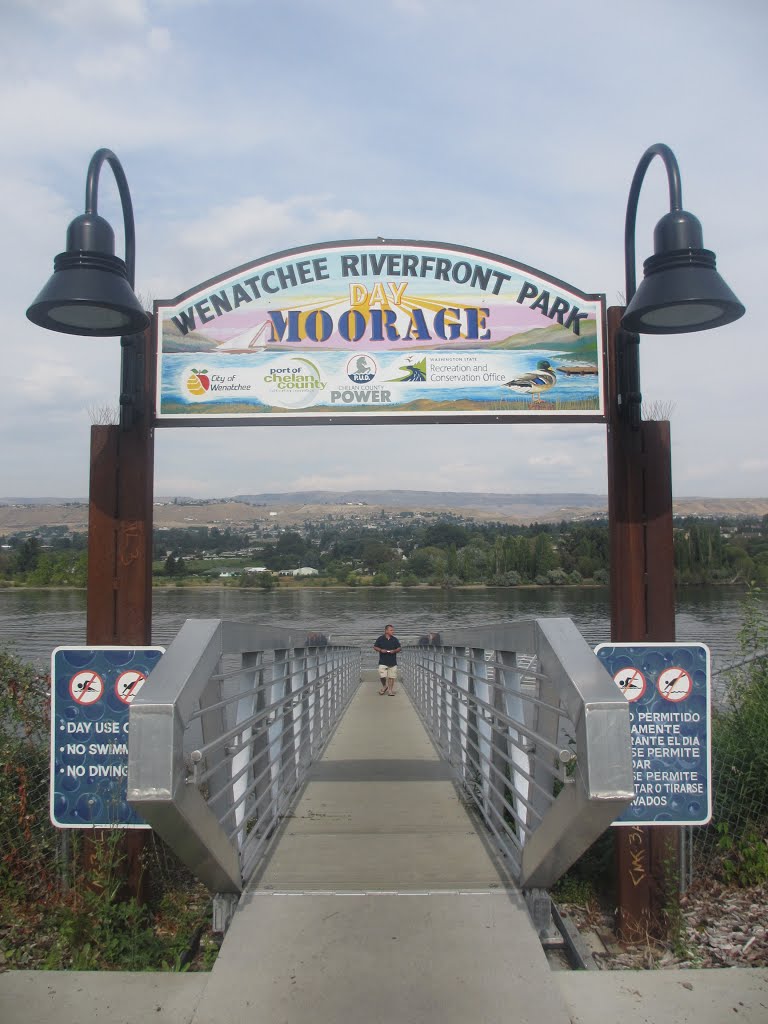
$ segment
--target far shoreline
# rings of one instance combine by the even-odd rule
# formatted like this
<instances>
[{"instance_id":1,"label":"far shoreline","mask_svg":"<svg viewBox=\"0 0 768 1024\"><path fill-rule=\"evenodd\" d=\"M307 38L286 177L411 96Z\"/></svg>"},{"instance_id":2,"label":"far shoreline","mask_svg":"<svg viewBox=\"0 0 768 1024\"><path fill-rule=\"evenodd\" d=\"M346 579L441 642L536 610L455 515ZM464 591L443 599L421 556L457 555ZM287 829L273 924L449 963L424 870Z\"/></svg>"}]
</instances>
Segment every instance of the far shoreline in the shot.
<instances>
[{"instance_id":1,"label":"far shoreline","mask_svg":"<svg viewBox=\"0 0 768 1024\"><path fill-rule=\"evenodd\" d=\"M234 585L204 583L153 582L152 591L179 590L216 592L225 590L238 592L271 594L281 592L286 593L296 591L384 591L397 589L402 591L483 590L513 591L517 590L578 589L596 590L610 588L610 583L583 582L579 583L524 583L507 586L481 583L444 585L438 584L420 583L408 586L395 582L381 586L368 584L357 585L326 583L319 584L295 583L264 589L258 586L243 587ZM0 581L0 592L82 592L87 594L87 587L80 586L50 585L46 586L19 584L8 581ZM750 585L743 581L708 581L699 583L678 583L675 588L702 587L745 589Z\"/></svg>"}]
</instances>

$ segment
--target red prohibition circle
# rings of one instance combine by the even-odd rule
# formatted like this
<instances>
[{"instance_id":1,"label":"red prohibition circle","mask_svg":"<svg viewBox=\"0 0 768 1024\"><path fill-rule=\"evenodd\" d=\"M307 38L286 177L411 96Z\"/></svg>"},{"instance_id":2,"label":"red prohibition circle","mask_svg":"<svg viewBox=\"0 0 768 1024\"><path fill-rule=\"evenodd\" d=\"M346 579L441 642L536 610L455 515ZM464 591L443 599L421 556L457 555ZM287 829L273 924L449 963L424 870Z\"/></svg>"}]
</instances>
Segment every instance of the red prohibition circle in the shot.
<instances>
[{"instance_id":1,"label":"red prohibition circle","mask_svg":"<svg viewBox=\"0 0 768 1024\"><path fill-rule=\"evenodd\" d=\"M118 677L115 684L115 693L119 700L125 704L129 705L137 694L141 688L146 679L146 675L142 672L138 670L127 670Z\"/></svg>"},{"instance_id":2,"label":"red prohibition circle","mask_svg":"<svg viewBox=\"0 0 768 1024\"><path fill-rule=\"evenodd\" d=\"M690 695L693 689L693 679L687 671L679 667L670 667L662 672L659 676L656 684L659 694L666 700L674 703L686 700Z\"/></svg>"},{"instance_id":3,"label":"red prohibition circle","mask_svg":"<svg viewBox=\"0 0 768 1024\"><path fill-rule=\"evenodd\" d=\"M96 703L102 696L104 692L104 682L102 678L97 672L90 670L83 670L76 673L71 679L69 685L69 691L73 700L80 705L88 705Z\"/></svg>"},{"instance_id":4,"label":"red prohibition circle","mask_svg":"<svg viewBox=\"0 0 768 1024\"><path fill-rule=\"evenodd\" d=\"M614 675L614 681L629 702L634 702L642 698L646 691L647 683L646 678L640 670L629 666L618 670Z\"/></svg>"}]
</instances>

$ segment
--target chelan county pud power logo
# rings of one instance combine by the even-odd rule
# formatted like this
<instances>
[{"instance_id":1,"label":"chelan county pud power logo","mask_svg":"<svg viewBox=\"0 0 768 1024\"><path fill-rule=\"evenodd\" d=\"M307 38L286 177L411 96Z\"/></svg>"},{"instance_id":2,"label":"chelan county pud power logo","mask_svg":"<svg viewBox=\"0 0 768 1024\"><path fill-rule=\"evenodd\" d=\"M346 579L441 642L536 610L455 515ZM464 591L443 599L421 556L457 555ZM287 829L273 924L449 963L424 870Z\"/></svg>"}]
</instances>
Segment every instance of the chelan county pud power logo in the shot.
<instances>
[{"instance_id":1,"label":"chelan county pud power logo","mask_svg":"<svg viewBox=\"0 0 768 1024\"><path fill-rule=\"evenodd\" d=\"M359 384L366 384L373 380L377 372L377 365L373 357L367 354L360 354L350 359L346 366L346 373L352 383Z\"/></svg>"}]
</instances>

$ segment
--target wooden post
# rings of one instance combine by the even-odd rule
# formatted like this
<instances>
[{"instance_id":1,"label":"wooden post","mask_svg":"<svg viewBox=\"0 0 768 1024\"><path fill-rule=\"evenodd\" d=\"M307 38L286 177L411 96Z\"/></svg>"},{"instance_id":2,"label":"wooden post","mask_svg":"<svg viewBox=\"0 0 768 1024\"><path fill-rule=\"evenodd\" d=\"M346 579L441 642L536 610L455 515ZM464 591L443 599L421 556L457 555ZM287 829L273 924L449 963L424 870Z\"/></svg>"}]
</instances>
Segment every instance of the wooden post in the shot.
<instances>
[{"instance_id":1,"label":"wooden post","mask_svg":"<svg viewBox=\"0 0 768 1024\"><path fill-rule=\"evenodd\" d=\"M674 565L670 437L668 421L642 422L635 428L619 415L616 397L619 392L620 346L625 343L620 328L622 307L608 309L608 501L610 548L611 640L618 642L636 642L640 644L675 641ZM661 826L619 826L615 828L617 880L617 924L620 937L631 940L663 931L668 886L677 886L678 828Z\"/></svg>"},{"instance_id":2,"label":"wooden post","mask_svg":"<svg viewBox=\"0 0 768 1024\"><path fill-rule=\"evenodd\" d=\"M151 644L152 600L152 547L154 448L153 406L155 387L154 335L151 324L145 333L123 341L123 382L132 378L140 383L138 405L133 407L122 425L93 425L91 431L86 642L93 645L144 646ZM125 895L143 899L145 895L141 859L148 835L144 830L124 830L121 851L125 857ZM106 830L96 829L85 835L85 870L92 863L98 846L106 837ZM125 360L132 360L131 375L126 372Z\"/></svg>"}]
</instances>

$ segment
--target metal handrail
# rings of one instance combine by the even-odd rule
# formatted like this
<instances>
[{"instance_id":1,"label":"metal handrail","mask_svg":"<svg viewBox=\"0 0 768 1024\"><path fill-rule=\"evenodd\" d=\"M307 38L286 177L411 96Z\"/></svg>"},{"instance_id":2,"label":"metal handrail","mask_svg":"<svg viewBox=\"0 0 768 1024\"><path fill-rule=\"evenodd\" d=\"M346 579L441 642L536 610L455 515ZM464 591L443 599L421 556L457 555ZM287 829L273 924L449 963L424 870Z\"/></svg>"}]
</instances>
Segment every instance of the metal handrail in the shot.
<instances>
[{"instance_id":1,"label":"metal handrail","mask_svg":"<svg viewBox=\"0 0 768 1024\"><path fill-rule=\"evenodd\" d=\"M524 889L548 889L634 798L628 703L570 619L534 619L505 624L456 629L434 634L429 645L405 649L401 657L403 684L440 753L452 764L457 778L508 859L511 872Z\"/></svg>"},{"instance_id":2,"label":"metal handrail","mask_svg":"<svg viewBox=\"0 0 768 1024\"><path fill-rule=\"evenodd\" d=\"M153 671L150 684L131 703L128 778L128 800L213 893L240 893L262 857L280 821L290 808L311 764L321 753L360 681L360 649L330 645L320 633L218 620L187 620Z\"/></svg>"}]
</instances>

